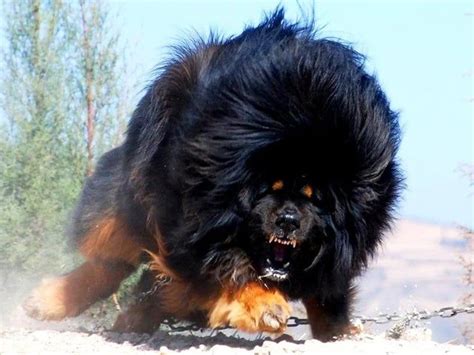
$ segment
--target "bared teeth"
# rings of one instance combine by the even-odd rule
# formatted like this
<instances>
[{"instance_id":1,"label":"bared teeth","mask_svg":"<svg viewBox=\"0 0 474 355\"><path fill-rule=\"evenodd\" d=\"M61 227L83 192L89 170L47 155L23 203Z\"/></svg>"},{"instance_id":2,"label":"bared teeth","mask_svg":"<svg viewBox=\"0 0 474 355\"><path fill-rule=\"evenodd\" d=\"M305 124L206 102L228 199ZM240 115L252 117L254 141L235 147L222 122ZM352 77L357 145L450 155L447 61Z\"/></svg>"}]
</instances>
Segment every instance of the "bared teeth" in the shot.
<instances>
[{"instance_id":1,"label":"bared teeth","mask_svg":"<svg viewBox=\"0 0 474 355\"><path fill-rule=\"evenodd\" d=\"M275 234L272 234L269 239L268 242L268 243L272 243L274 242L285 245L290 245L294 248L296 248L297 242L296 240L286 240L278 238Z\"/></svg>"}]
</instances>

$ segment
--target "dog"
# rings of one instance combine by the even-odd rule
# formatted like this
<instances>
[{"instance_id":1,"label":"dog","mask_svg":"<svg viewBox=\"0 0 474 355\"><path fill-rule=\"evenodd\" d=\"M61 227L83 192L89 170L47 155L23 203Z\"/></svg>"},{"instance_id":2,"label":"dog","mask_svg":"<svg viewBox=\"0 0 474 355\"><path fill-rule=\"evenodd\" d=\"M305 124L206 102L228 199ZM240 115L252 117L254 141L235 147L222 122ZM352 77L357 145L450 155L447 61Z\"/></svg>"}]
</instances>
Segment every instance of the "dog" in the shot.
<instances>
[{"instance_id":1,"label":"dog","mask_svg":"<svg viewBox=\"0 0 474 355\"><path fill-rule=\"evenodd\" d=\"M141 263L150 264L138 286L145 296L118 317L113 329L118 331L151 332L166 318L191 320L212 328L231 326L247 332L283 333L291 313L290 300L303 300L314 338L326 341L351 332L350 314L355 292L354 278L362 272L382 241L384 232L390 227L403 180L397 159L400 136L398 117L375 78L364 70L364 56L339 40L320 38L313 27L287 21L280 7L255 27L248 27L239 35L224 40L214 36L179 46L151 85L133 113L124 143L101 156L93 175L87 179L73 217L72 232L74 244L87 261L66 275L43 281L24 303L27 314L38 319L57 320L78 315L98 300L110 296Z\"/></svg>"}]
</instances>

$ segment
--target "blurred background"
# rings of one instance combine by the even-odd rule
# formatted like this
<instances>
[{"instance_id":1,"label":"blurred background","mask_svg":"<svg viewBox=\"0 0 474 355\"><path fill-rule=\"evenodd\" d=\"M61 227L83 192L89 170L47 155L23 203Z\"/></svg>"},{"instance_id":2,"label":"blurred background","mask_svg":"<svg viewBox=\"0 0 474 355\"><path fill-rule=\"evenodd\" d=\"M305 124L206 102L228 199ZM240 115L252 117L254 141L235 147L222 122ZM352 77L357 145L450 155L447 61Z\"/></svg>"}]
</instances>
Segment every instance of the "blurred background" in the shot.
<instances>
[{"instance_id":1,"label":"blurred background","mask_svg":"<svg viewBox=\"0 0 474 355\"><path fill-rule=\"evenodd\" d=\"M245 26L255 24L280 4L286 8L289 19L315 19L320 36L340 38L365 55L367 70L377 76L391 101L393 109L399 111L403 134L399 159L407 177L407 188L400 203L397 221L379 256L359 283L360 293L355 313L373 315L379 312L406 312L473 302L473 229L474 224L472 186L474 179L473 109L474 101L474 4L470 1L256 1L114 1L4 0L0 7L0 326L19 326L25 324L16 306L40 276L67 272L81 259L68 251L65 233L68 218L86 176L92 172L96 161L102 153L121 142L129 116L147 85L171 51L170 47L198 34L206 38L211 29L225 37L239 34ZM428 325L437 341L474 342L473 316L464 316L449 320L436 318ZM117 314L113 303L109 299L91 311L88 316ZM29 326L41 327L46 325L28 321Z\"/></svg>"}]
</instances>

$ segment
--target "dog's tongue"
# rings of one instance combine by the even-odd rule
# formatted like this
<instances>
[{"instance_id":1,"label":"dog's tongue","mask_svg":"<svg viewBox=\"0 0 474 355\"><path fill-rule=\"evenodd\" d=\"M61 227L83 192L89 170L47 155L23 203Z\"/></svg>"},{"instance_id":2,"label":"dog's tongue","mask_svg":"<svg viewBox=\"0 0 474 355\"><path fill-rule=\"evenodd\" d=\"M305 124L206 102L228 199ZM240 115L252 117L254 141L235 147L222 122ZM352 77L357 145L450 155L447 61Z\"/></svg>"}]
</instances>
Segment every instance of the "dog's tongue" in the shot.
<instances>
[{"instance_id":1,"label":"dog's tongue","mask_svg":"<svg viewBox=\"0 0 474 355\"><path fill-rule=\"evenodd\" d=\"M274 260L278 262L283 262L286 258L287 251L287 247L285 245L276 243L275 242L273 251L274 253Z\"/></svg>"}]
</instances>

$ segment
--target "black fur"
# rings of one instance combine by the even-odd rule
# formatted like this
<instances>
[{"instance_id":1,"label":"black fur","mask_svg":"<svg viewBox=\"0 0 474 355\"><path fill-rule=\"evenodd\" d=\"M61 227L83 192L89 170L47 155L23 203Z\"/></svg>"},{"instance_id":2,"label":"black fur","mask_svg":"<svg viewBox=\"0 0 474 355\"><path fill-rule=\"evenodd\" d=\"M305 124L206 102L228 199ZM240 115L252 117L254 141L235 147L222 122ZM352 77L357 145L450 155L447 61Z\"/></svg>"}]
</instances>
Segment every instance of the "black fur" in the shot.
<instances>
[{"instance_id":1,"label":"black fur","mask_svg":"<svg viewBox=\"0 0 474 355\"><path fill-rule=\"evenodd\" d=\"M291 200L309 221L292 258L289 279L274 284L294 299L316 295L321 303L334 305L345 320L349 309L352 280L362 271L382 240L383 234L390 224L394 205L401 185L401 177L396 160L400 134L397 117L376 80L364 70L364 58L349 46L337 41L321 38L310 28L285 22L282 10L278 10L257 27L249 27L239 36L224 40L213 37L206 41L200 40L178 47L140 102L130 122L125 143L102 157L93 176L86 185L75 219L74 232L78 241L97 219L107 213L114 214L127 221L136 238L152 248L157 225L168 252L166 259L168 266L191 284L211 288L224 279L240 285L261 275L261 264L268 236L261 225L270 223L277 208ZM303 183L309 183L315 191L311 199L297 194ZM289 189L277 192L271 191L271 183L282 178Z\"/></svg>"}]
</instances>

